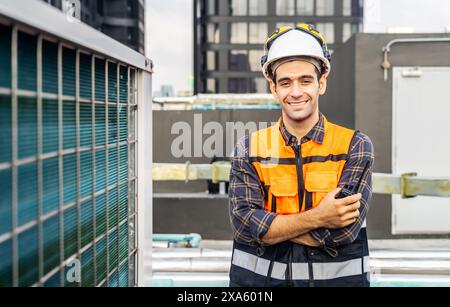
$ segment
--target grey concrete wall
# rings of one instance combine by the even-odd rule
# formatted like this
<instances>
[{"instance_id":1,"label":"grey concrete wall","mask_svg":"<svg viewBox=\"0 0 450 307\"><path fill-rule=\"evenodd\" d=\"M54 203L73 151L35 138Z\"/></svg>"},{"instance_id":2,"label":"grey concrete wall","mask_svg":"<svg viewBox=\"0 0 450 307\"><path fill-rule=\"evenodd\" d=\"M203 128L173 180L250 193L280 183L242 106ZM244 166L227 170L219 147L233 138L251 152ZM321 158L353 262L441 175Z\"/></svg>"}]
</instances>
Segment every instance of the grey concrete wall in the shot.
<instances>
[{"instance_id":1,"label":"grey concrete wall","mask_svg":"<svg viewBox=\"0 0 450 307\"><path fill-rule=\"evenodd\" d=\"M201 144L211 135L205 134L200 135L194 127L194 118L201 116L202 121L201 130L208 122L216 122L220 123L224 133L223 141L224 156L230 156L226 151L226 136L230 137L226 130L226 122L234 122L232 123L240 122L246 123L253 122L258 123L262 122L270 124L272 122L277 121L281 113L281 110L213 110L209 111L154 111L153 139L155 140L153 150L154 162L163 163L184 163L188 161L194 164L205 163L210 163L212 159L204 156L198 157L184 157L178 158L173 155L171 148L174 141L180 134L171 134L173 124L180 122L186 122L191 128L191 143L194 143L194 138L201 138ZM206 181L188 182L154 182L154 192L194 192L205 191L207 188ZM192 145L191 151L194 155L194 145ZM237 134L234 138L234 144L237 140ZM228 148L233 148L233 145L229 145Z\"/></svg>"},{"instance_id":2,"label":"grey concrete wall","mask_svg":"<svg viewBox=\"0 0 450 307\"><path fill-rule=\"evenodd\" d=\"M328 78L327 91L325 95L320 98L319 104L321 109L330 121L350 128L354 128L355 122L355 92L354 88L355 80L355 37L353 36L343 45L336 49L332 55L332 59L331 63L332 69Z\"/></svg>"},{"instance_id":3,"label":"grey concrete wall","mask_svg":"<svg viewBox=\"0 0 450 307\"><path fill-rule=\"evenodd\" d=\"M228 199L199 199L159 198L153 200L153 233L177 233L181 234L194 233L199 233L205 239L232 240L232 234L228 212Z\"/></svg>"}]
</instances>

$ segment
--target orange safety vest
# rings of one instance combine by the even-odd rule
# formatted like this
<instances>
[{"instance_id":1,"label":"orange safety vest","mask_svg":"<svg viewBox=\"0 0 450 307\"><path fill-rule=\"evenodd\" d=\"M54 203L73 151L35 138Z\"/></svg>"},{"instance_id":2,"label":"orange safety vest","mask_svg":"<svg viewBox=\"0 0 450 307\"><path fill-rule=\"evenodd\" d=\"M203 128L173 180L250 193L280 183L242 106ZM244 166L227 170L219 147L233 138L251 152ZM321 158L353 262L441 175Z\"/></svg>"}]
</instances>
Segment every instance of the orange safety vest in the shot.
<instances>
[{"instance_id":1,"label":"orange safety vest","mask_svg":"<svg viewBox=\"0 0 450 307\"><path fill-rule=\"evenodd\" d=\"M249 152L250 161L255 168L264 188L265 210L285 215L303 212L317 206L326 194L337 187L346 161L348 157L349 148L355 131L329 122L324 116L324 125L325 131L322 144L312 140L293 147L287 145L279 129L281 119L274 126L251 133Z\"/></svg>"}]
</instances>

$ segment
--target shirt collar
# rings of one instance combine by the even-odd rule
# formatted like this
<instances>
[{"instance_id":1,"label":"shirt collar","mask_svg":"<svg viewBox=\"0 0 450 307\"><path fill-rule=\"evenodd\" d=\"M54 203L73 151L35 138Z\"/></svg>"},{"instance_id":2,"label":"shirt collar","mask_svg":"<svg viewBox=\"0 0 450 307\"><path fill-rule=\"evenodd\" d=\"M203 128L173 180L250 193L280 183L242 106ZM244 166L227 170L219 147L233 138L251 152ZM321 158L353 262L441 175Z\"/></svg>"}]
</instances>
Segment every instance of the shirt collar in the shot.
<instances>
[{"instance_id":1,"label":"shirt collar","mask_svg":"<svg viewBox=\"0 0 450 307\"><path fill-rule=\"evenodd\" d=\"M320 144L324 143L323 142L325 128L324 125L324 121L325 119L322 113L319 112L319 120L311 130L302 138L301 143L304 143L310 140L312 140ZM288 131L285 126L281 116L280 121L280 131L285 142L287 146L293 146L298 144L297 138Z\"/></svg>"}]
</instances>

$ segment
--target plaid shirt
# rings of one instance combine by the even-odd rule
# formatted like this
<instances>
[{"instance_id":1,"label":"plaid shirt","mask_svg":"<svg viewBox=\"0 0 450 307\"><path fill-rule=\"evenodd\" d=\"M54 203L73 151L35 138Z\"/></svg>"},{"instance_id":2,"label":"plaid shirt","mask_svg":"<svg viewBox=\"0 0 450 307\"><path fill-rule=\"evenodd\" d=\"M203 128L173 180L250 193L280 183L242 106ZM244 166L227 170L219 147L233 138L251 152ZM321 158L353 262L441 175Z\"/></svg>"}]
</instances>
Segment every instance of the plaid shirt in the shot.
<instances>
[{"instance_id":1,"label":"plaid shirt","mask_svg":"<svg viewBox=\"0 0 450 307\"><path fill-rule=\"evenodd\" d=\"M263 187L254 167L249 161L249 139L248 135L239 141L235 148L231 164L229 195L229 212L235 240L241 243L252 245L264 244L262 240L277 214L265 211L264 206ZM360 216L355 223L340 229L319 228L310 232L311 236L323 246L336 246L351 243L355 240L365 220L369 207L372 191L371 175L374 158L372 142L369 137L358 131L351 142L349 154L339 182L338 187L342 187L348 183L358 180L365 165L369 161L370 167L357 192L362 194L360 212ZM310 140L322 144L324 136L324 116L320 114L319 120L316 124L301 141L302 144ZM280 131L287 145L292 146L298 143L297 138L289 133L281 120Z\"/></svg>"}]
</instances>

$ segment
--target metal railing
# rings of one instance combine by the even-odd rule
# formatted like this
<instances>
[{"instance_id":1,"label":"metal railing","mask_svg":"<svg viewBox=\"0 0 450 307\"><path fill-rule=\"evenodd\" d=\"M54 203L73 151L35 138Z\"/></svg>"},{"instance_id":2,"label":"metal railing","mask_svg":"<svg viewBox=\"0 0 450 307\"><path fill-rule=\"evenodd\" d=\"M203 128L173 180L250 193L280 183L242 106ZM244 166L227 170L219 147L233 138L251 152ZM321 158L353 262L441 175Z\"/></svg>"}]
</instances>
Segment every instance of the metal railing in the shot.
<instances>
[{"instance_id":1,"label":"metal railing","mask_svg":"<svg viewBox=\"0 0 450 307\"><path fill-rule=\"evenodd\" d=\"M184 97L157 97L153 98L153 103L164 104L189 104L193 105L198 104L205 104L209 105L214 104L263 104L278 103L275 99L272 94L197 94L199 95Z\"/></svg>"},{"instance_id":2,"label":"metal railing","mask_svg":"<svg viewBox=\"0 0 450 307\"><path fill-rule=\"evenodd\" d=\"M199 94L194 96L180 97L153 97L153 103L160 107L154 109L171 110L209 110L222 109L220 110L229 109L267 109L271 110L276 109L280 109L280 105L275 99L272 94Z\"/></svg>"},{"instance_id":3,"label":"metal railing","mask_svg":"<svg viewBox=\"0 0 450 307\"><path fill-rule=\"evenodd\" d=\"M373 182L372 187L373 193L380 194L399 194L405 198L409 197L422 196L450 197L450 177L439 178L419 176L415 173L398 174L372 173ZM215 183L228 181L230 173L231 166L229 162L217 162L210 164L191 164L188 162L184 164L168 163L154 163L152 169L152 179L155 181L184 181L186 182L194 180L211 180Z\"/></svg>"}]
</instances>

